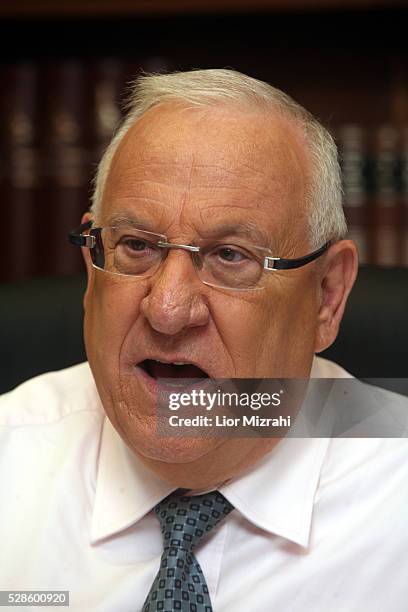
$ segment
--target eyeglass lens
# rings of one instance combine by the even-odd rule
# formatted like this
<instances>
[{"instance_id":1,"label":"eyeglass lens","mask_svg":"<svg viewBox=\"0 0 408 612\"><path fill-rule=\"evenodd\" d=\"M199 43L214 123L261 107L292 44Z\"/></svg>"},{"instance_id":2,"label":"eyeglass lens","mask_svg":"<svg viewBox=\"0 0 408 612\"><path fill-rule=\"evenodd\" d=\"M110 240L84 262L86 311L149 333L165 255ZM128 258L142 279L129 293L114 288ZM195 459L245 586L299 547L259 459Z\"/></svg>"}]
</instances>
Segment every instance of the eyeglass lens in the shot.
<instances>
[{"instance_id":1,"label":"eyeglass lens","mask_svg":"<svg viewBox=\"0 0 408 612\"><path fill-rule=\"evenodd\" d=\"M152 276L156 271L167 254L167 250L159 246L159 242L163 240L163 236L153 234L133 228L125 227L116 228L107 227L91 230L96 239L95 247L91 250L94 265L105 271L121 275L140 277ZM191 253L192 259L199 277L205 283L216 286L229 288L248 289L258 286L262 276L263 268L261 260L258 255L250 251L248 247L240 245L213 243L207 245L198 252Z\"/></svg>"}]
</instances>

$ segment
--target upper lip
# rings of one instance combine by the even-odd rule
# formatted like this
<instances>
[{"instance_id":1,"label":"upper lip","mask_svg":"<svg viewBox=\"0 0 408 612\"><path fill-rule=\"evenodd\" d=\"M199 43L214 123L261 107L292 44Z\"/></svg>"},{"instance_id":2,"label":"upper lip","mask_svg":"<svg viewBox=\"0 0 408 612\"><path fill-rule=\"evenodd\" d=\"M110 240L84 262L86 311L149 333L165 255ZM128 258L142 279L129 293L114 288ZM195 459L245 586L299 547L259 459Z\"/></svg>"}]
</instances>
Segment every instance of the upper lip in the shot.
<instances>
[{"instance_id":1,"label":"upper lip","mask_svg":"<svg viewBox=\"0 0 408 612\"><path fill-rule=\"evenodd\" d=\"M140 365L144 361L148 360L152 360L160 362L167 364L180 364L193 365L202 370L210 377L210 373L208 368L204 364L183 355L177 354L169 356L170 355L159 355L154 355L146 356L139 360L136 365Z\"/></svg>"}]
</instances>

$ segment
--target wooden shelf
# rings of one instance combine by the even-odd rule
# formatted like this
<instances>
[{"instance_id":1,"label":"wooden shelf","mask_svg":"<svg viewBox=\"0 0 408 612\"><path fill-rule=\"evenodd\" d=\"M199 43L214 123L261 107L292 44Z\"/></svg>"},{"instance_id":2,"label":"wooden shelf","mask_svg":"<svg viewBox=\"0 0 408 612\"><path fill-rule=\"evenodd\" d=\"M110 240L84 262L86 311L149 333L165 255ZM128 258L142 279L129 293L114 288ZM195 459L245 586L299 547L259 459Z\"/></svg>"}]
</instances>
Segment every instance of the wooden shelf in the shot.
<instances>
[{"instance_id":1,"label":"wooden shelf","mask_svg":"<svg viewBox=\"0 0 408 612\"><path fill-rule=\"evenodd\" d=\"M396 140L388 136L395 162L408 143L408 41L405 30L408 0L6 0L0 1L0 14L4 24L0 45L0 75L4 86L0 92L1 130L6 160L0 184L6 226L10 228L5 251L9 258L0 269L2 280L15 280L29 276L67 274L82 270L81 254L71 248L65 238L89 205L89 185L100 152L107 143L95 120L102 115L100 104L116 104L124 96L126 85L141 71L168 71L198 68L230 67L273 84L294 97L333 131L344 154L355 164L349 169L350 183L358 179L362 185L364 206L349 208L350 226L366 262L408 264L408 200L402 193L384 208L374 190L377 180L372 163L385 163L379 145L383 127L399 132ZM70 117L79 139L68 146L57 129L62 117ZM75 179L61 180L67 165L64 157L66 150L77 163ZM50 222L56 230L46 245L38 242L37 236ZM15 131L16 120L25 114L32 129ZM28 144L22 144L15 136L22 133L31 134ZM399 169L393 190L400 189ZM359 165L354 146L364 162Z\"/></svg>"},{"instance_id":2,"label":"wooden shelf","mask_svg":"<svg viewBox=\"0 0 408 612\"><path fill-rule=\"evenodd\" d=\"M341 10L390 8L408 6L408 0L8 0L0 3L0 17L58 16L80 16L98 17L119 15L178 14L213 13L228 12L232 13L265 11L266 12L306 10Z\"/></svg>"}]
</instances>

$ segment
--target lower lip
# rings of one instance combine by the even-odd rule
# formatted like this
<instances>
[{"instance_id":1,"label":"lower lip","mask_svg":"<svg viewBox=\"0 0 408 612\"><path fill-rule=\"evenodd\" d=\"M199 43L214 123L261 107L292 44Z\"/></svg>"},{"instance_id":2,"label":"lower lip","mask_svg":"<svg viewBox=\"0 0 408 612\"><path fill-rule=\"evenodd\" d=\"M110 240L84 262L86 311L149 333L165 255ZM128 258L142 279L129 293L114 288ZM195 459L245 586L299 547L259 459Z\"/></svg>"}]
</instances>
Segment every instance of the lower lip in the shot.
<instances>
[{"instance_id":1,"label":"lower lip","mask_svg":"<svg viewBox=\"0 0 408 612\"><path fill-rule=\"evenodd\" d=\"M151 393L156 397L157 395L158 389L158 385L156 379L155 379L147 374L147 373L144 369L137 365L135 368L138 375L140 377L144 384Z\"/></svg>"},{"instance_id":2,"label":"lower lip","mask_svg":"<svg viewBox=\"0 0 408 612\"><path fill-rule=\"evenodd\" d=\"M137 365L135 368L137 372L144 384L147 388L154 396L156 398L159 391L163 393L170 393L179 391L187 391L185 381L182 383L177 384L176 382L172 384L166 384L162 378L159 385L157 380L149 375L144 369ZM202 380L208 380L207 378Z\"/></svg>"}]
</instances>

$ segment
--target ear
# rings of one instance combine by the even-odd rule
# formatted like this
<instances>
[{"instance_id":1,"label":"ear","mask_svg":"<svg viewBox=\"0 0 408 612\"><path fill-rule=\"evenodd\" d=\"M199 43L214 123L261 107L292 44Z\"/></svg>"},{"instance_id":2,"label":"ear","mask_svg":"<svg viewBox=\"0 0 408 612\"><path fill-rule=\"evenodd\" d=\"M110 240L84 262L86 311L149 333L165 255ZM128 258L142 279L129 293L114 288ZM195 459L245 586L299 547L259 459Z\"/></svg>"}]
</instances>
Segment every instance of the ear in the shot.
<instances>
[{"instance_id":1,"label":"ear","mask_svg":"<svg viewBox=\"0 0 408 612\"><path fill-rule=\"evenodd\" d=\"M320 304L317 323L315 343L315 353L322 351L331 345L337 337L341 320L343 316L346 302L357 275L358 265L357 248L351 240L341 240L330 247L322 263L322 269L320 279Z\"/></svg>"},{"instance_id":2,"label":"ear","mask_svg":"<svg viewBox=\"0 0 408 612\"><path fill-rule=\"evenodd\" d=\"M84 309L85 311L89 293L93 282L94 274L94 269L92 265L91 257L90 255L89 248L82 248L81 250L85 262L87 273L87 287L84 295L83 302ZM81 220L81 224L85 223L91 220L92 216L91 212L86 212L83 216Z\"/></svg>"}]
</instances>

